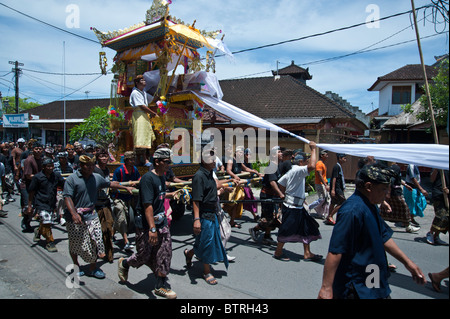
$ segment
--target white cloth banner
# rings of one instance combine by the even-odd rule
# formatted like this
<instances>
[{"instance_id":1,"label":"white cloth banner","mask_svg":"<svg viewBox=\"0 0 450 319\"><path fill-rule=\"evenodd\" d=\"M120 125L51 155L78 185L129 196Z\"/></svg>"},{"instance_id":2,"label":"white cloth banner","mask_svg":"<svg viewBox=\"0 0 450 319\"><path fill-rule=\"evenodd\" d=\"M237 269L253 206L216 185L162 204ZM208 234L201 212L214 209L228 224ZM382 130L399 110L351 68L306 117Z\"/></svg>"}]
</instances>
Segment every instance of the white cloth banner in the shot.
<instances>
[{"instance_id":1,"label":"white cloth banner","mask_svg":"<svg viewBox=\"0 0 450 319\"><path fill-rule=\"evenodd\" d=\"M359 157L374 156L375 159L389 161L406 164L414 164L420 166L449 170L449 145L425 144L317 144L318 147L336 153L343 153ZM194 94L206 104L219 112L228 116L238 122L252 126L287 134L309 144L308 140L300 136L294 134L266 120L260 118L233 105L213 97L191 92Z\"/></svg>"},{"instance_id":2,"label":"white cloth banner","mask_svg":"<svg viewBox=\"0 0 450 319\"><path fill-rule=\"evenodd\" d=\"M348 154L359 157L372 156L376 159L406 164L414 164L420 166L449 170L449 145L427 144L318 144L318 147L334 152Z\"/></svg>"}]
</instances>

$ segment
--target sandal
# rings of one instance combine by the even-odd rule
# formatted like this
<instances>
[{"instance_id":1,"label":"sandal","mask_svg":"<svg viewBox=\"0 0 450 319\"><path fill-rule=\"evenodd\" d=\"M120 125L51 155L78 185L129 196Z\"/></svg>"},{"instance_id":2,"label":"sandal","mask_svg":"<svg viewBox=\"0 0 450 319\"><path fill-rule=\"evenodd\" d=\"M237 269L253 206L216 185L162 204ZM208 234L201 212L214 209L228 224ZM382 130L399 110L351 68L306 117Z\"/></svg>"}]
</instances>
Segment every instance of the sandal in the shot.
<instances>
[{"instance_id":1,"label":"sandal","mask_svg":"<svg viewBox=\"0 0 450 319\"><path fill-rule=\"evenodd\" d=\"M205 280L209 285L216 285L217 283L217 281L215 277L210 273L206 274L203 274L203 277Z\"/></svg>"},{"instance_id":2,"label":"sandal","mask_svg":"<svg viewBox=\"0 0 450 319\"><path fill-rule=\"evenodd\" d=\"M186 266L187 268L191 268L192 266L192 257L188 257L188 253L189 251L190 250L186 249L184 250L184 254L186 262Z\"/></svg>"},{"instance_id":3,"label":"sandal","mask_svg":"<svg viewBox=\"0 0 450 319\"><path fill-rule=\"evenodd\" d=\"M232 228L236 228L241 229L241 225L237 223L234 223L230 225Z\"/></svg>"},{"instance_id":4,"label":"sandal","mask_svg":"<svg viewBox=\"0 0 450 319\"><path fill-rule=\"evenodd\" d=\"M95 269L95 270L88 273L86 275L90 277L94 277L98 279L104 279L106 277L104 272L103 271L99 269Z\"/></svg>"},{"instance_id":5,"label":"sandal","mask_svg":"<svg viewBox=\"0 0 450 319\"><path fill-rule=\"evenodd\" d=\"M395 264L388 263L388 267L389 271L394 272L396 272L397 266L393 265Z\"/></svg>"},{"instance_id":6,"label":"sandal","mask_svg":"<svg viewBox=\"0 0 450 319\"><path fill-rule=\"evenodd\" d=\"M318 254L316 254L313 256L308 258L304 258L304 261L311 262L309 261L313 262L317 262L322 260L323 258L323 256Z\"/></svg>"},{"instance_id":7,"label":"sandal","mask_svg":"<svg viewBox=\"0 0 450 319\"><path fill-rule=\"evenodd\" d=\"M434 281L432 275L432 273L428 273L428 278L429 276L433 289L437 292L441 292L440 286L440 282Z\"/></svg>"},{"instance_id":8,"label":"sandal","mask_svg":"<svg viewBox=\"0 0 450 319\"><path fill-rule=\"evenodd\" d=\"M282 254L278 256L274 254L273 257L274 258L278 260L285 261L285 262L290 261L290 258L288 257L283 253Z\"/></svg>"}]
</instances>

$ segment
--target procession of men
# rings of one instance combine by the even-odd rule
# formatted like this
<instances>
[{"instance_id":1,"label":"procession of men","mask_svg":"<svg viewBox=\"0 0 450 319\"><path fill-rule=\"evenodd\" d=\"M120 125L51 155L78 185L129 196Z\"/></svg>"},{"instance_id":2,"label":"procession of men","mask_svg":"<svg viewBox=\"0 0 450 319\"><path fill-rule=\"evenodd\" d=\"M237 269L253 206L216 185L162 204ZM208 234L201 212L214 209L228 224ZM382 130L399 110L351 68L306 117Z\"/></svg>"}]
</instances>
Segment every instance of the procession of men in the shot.
<instances>
[{"instance_id":1,"label":"procession of men","mask_svg":"<svg viewBox=\"0 0 450 319\"><path fill-rule=\"evenodd\" d=\"M396 172L381 163L370 163L362 166L355 180L355 192L345 192L346 198L333 213L336 222L331 225L329 215L315 214L311 198L305 190L305 177L317 170L316 157L317 148L314 142L310 143L310 153L292 152L287 171L273 178L281 195L263 199L259 206L266 205L272 200L271 211L258 209L256 214L252 211L246 211L235 220L248 228L246 234L229 223L231 216L221 217L220 194L230 192L236 187L249 186L248 180L228 177L221 182L220 172L214 172L217 150L211 149L203 152L201 168L192 181L191 212L172 225L163 201L177 193L165 191L171 184L165 179L173 155L167 145L162 145L153 153L153 166L133 183L110 180L112 176L106 168L108 151L96 149L95 154L80 152L71 167L77 168L71 173L62 173L68 162L68 149L73 149L74 145L68 145L51 158L52 149L31 141L28 146L29 155L18 166L15 171L19 171L21 208L17 212L5 209L13 206L13 200L3 207L1 221L9 219L14 214L21 217L20 226L25 237L30 232L37 249L41 247L51 254L68 252L68 262L76 266L78 280L88 277L101 280L107 278L123 285L129 285L128 271L131 266L138 269L145 264L150 268L154 283L144 289L166 299L190 298L178 292L172 280L175 267L181 268L196 283L201 277L207 285L217 286L217 297L220 298L221 283L227 285L227 273L241 270L249 261L242 257L230 260L228 251L238 254L241 247L253 247L266 253L262 263L269 263L267 252L273 261L283 264L301 261L297 273L277 273L280 279L284 276L302 277L304 261L316 265L315 271L323 273L322 284L317 281L315 297L312 291L308 298L390 298L392 293L388 280L399 267L394 266L391 256L402 263L412 279L420 285L431 284L432 290L441 291L448 276L448 268L426 269L415 260L417 256L404 253L393 239L396 234L379 213L379 205L384 205ZM135 232L126 231L128 241L118 247L114 225L119 218L113 210L115 194L110 201L108 193L113 188L129 196L137 196L134 211ZM434 234L433 243L428 235L424 241L431 249L448 245L442 238L448 234L448 208L446 214L437 194L433 196L433 203L438 209L429 227ZM381 287L367 285L368 273L366 267L373 264L379 267ZM316 180L326 184L317 198L317 207L329 202L327 183L331 182L322 176ZM62 232L68 242L68 251L61 247L63 240L55 240L54 231ZM64 206L62 215L57 210L58 189L62 194ZM178 240L181 228L184 235L190 233L194 241L185 238L180 248ZM191 271L197 263L203 264L203 274L195 275ZM280 147L271 150L275 165L282 164L277 162ZM302 243L303 247L301 258L296 257L298 249L293 243ZM106 263L116 265L116 272L104 271ZM369 235L368 239L363 240L364 245L354 245L355 239ZM438 181L432 184L434 192L439 189L438 173L431 176ZM259 225L266 225L270 213L272 227L258 229ZM4 188L13 199L17 193L14 187L12 191ZM323 250L324 230L329 241ZM449 194L446 187L440 191L441 197ZM255 280L261 274L255 264ZM358 227L368 228L360 234L356 231ZM253 173L258 182L264 175ZM326 162L325 152L320 152L320 158ZM260 240L271 235L277 240ZM127 251L120 249L127 245L132 248ZM137 246L129 245L128 238ZM134 154L130 152L127 158L133 158ZM46 244L40 244L42 235ZM419 227L409 234L419 232ZM349 219L350 212L356 216Z\"/></svg>"}]
</instances>

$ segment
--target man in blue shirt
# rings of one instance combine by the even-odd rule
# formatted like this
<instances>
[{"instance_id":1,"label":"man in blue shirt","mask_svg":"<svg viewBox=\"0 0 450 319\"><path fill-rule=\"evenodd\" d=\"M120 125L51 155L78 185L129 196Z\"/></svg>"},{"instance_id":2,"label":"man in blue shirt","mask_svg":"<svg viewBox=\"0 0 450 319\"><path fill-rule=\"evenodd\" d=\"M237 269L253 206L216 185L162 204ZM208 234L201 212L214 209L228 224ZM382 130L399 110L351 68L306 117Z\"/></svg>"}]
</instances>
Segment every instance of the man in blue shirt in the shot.
<instances>
[{"instance_id":1,"label":"man in blue shirt","mask_svg":"<svg viewBox=\"0 0 450 319\"><path fill-rule=\"evenodd\" d=\"M411 261L398 247L391 237L393 232L380 216L378 206L384 199L389 189L391 175L390 171L375 165L368 165L361 169L355 182L356 186L355 192L342 206L338 212L337 219L330 241L329 251L325 262L322 285L319 294L319 298L341 298L370 299L389 298L391 291L388 283L389 271L385 252L387 252L404 264L416 282L420 284L426 284L426 278L418 266Z\"/></svg>"},{"instance_id":2,"label":"man in blue shirt","mask_svg":"<svg viewBox=\"0 0 450 319\"><path fill-rule=\"evenodd\" d=\"M131 251L134 247L129 241L127 234L128 230L127 216L130 214L128 209L130 205L135 209L135 204L133 195L121 193L115 193L113 196L113 203L112 212L115 219L115 230L121 233L124 240L124 245L123 249L126 250ZM136 155L134 151L127 151L124 155L124 164L116 169L114 171L112 180L120 182L136 182L140 180L141 176L135 164L135 159ZM136 184L129 184L133 186Z\"/></svg>"}]
</instances>

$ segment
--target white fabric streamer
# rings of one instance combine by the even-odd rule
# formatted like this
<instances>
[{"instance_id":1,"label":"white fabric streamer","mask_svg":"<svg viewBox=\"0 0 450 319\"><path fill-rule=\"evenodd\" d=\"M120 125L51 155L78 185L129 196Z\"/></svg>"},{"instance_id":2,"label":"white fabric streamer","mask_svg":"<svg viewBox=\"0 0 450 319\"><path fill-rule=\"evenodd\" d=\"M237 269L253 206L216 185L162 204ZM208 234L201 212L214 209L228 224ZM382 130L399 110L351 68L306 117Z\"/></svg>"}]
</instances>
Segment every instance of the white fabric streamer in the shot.
<instances>
[{"instance_id":1,"label":"white fabric streamer","mask_svg":"<svg viewBox=\"0 0 450 319\"><path fill-rule=\"evenodd\" d=\"M317 144L318 147L336 153L343 153L359 157L373 156L378 160L384 160L407 164L413 164L426 167L449 170L449 146L437 144ZM308 144L310 141L300 136L294 134L270 122L219 99L209 96L192 92L194 94L205 103L219 112L228 116L238 122L252 126L282 133L288 134Z\"/></svg>"}]
</instances>

